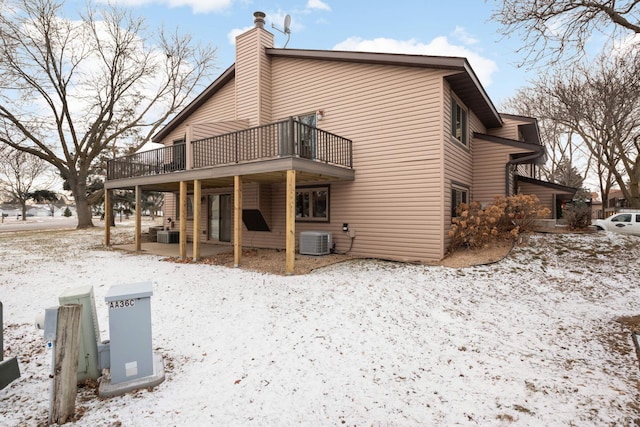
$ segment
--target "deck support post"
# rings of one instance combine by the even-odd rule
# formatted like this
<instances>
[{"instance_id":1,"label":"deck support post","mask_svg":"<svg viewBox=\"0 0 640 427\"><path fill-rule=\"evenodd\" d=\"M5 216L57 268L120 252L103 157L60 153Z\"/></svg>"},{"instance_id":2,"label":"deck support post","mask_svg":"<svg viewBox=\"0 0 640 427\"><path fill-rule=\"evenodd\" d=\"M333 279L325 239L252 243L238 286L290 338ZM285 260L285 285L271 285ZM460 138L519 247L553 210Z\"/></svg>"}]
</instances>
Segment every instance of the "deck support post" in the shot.
<instances>
[{"instance_id":1,"label":"deck support post","mask_svg":"<svg viewBox=\"0 0 640 427\"><path fill-rule=\"evenodd\" d=\"M135 188L135 249L137 253L142 250L141 243L141 189L138 184Z\"/></svg>"},{"instance_id":2,"label":"deck support post","mask_svg":"<svg viewBox=\"0 0 640 427\"><path fill-rule=\"evenodd\" d=\"M104 222L104 246L110 246L110 239L111 217L112 214L111 209L111 190L105 188L105 192L104 197L105 197L104 206L104 214L103 218Z\"/></svg>"},{"instance_id":3,"label":"deck support post","mask_svg":"<svg viewBox=\"0 0 640 427\"><path fill-rule=\"evenodd\" d=\"M182 260L186 259L187 239L187 181L180 181L180 205L179 228L179 255Z\"/></svg>"},{"instance_id":4,"label":"deck support post","mask_svg":"<svg viewBox=\"0 0 640 427\"><path fill-rule=\"evenodd\" d=\"M193 248L192 252L194 261L199 261L200 257L200 235L201 231L200 227L201 207L201 180L194 180L194 206L193 219L194 223L193 228L194 232L193 237Z\"/></svg>"},{"instance_id":5,"label":"deck support post","mask_svg":"<svg viewBox=\"0 0 640 427\"><path fill-rule=\"evenodd\" d=\"M295 266L295 201L296 179L296 170L287 170L286 183L286 228L285 232L286 236L286 264L285 275L293 275Z\"/></svg>"},{"instance_id":6,"label":"deck support post","mask_svg":"<svg viewBox=\"0 0 640 427\"><path fill-rule=\"evenodd\" d=\"M237 268L240 266L242 254L242 211L243 185L241 176L234 176L234 249L234 267Z\"/></svg>"}]
</instances>

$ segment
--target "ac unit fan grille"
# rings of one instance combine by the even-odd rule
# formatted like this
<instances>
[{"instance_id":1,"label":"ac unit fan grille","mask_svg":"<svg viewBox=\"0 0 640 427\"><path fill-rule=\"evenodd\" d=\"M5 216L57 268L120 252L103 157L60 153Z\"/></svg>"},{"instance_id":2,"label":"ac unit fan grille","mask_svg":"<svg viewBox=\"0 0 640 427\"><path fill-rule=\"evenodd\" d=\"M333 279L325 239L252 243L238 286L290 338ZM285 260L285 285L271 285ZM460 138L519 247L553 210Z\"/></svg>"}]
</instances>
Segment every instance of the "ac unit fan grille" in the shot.
<instances>
[{"instance_id":1,"label":"ac unit fan grille","mask_svg":"<svg viewBox=\"0 0 640 427\"><path fill-rule=\"evenodd\" d=\"M303 255L325 255L330 254L331 251L332 237L330 232L312 231L300 233L300 247L299 252Z\"/></svg>"}]
</instances>

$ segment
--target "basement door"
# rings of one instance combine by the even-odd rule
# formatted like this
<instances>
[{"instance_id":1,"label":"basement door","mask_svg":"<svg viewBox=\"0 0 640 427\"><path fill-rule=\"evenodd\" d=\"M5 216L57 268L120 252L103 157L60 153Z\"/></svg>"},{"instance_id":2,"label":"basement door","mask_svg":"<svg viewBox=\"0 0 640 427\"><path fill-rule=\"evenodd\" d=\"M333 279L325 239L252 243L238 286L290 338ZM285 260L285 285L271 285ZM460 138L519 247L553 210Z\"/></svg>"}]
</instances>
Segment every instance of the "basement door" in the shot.
<instances>
[{"instance_id":1,"label":"basement door","mask_svg":"<svg viewBox=\"0 0 640 427\"><path fill-rule=\"evenodd\" d=\"M218 195L209 195L208 211L209 233L209 239L227 242L231 242L232 211L231 194L222 194Z\"/></svg>"}]
</instances>

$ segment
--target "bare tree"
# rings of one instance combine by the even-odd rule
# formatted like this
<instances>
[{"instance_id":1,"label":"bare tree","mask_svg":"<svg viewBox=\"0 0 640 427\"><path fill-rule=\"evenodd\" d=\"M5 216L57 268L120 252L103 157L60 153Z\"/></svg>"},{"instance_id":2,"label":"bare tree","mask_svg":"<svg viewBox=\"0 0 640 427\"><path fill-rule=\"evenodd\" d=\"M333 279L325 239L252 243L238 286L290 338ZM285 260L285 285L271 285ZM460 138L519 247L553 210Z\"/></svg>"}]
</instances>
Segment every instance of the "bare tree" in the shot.
<instances>
[{"instance_id":1,"label":"bare tree","mask_svg":"<svg viewBox=\"0 0 640 427\"><path fill-rule=\"evenodd\" d=\"M93 226L90 205L102 196L102 191L91 193L87 187L96 160L104 151L125 145L132 151L139 149L168 117L183 107L209 77L216 51L208 45L196 45L190 37L160 30L157 34L147 32L144 21L119 8L108 6L99 9L89 4L79 20L67 19L63 14L63 1L49 0L9 0L2 3L0 17L0 142L45 160L58 169L67 183L76 203L79 229Z\"/></svg>"},{"instance_id":2,"label":"bare tree","mask_svg":"<svg viewBox=\"0 0 640 427\"><path fill-rule=\"evenodd\" d=\"M47 189L52 181L49 171L50 165L42 159L24 152L15 150L12 150L5 154L4 160L0 162L0 188L9 195L9 197L20 205L22 213L22 221L26 220L27 212L27 201L32 198L32 192L38 187L41 189Z\"/></svg>"},{"instance_id":3,"label":"bare tree","mask_svg":"<svg viewBox=\"0 0 640 427\"><path fill-rule=\"evenodd\" d=\"M566 168L566 163L573 166L579 163L585 163L585 167L579 172L583 181L587 178L591 156L589 152L582 147L580 139L575 137L574 132L564 124L555 120L554 99L548 95L548 92L539 88L539 81L530 86L519 89L513 97L507 99L502 107L504 111L523 116L537 118L540 131L540 136L545 145L548 159L546 164L538 169L539 174L538 178L548 181L553 182L558 168L562 166Z\"/></svg>"},{"instance_id":4,"label":"bare tree","mask_svg":"<svg viewBox=\"0 0 640 427\"><path fill-rule=\"evenodd\" d=\"M601 191L604 202L613 181L619 186L625 198L632 206L640 209L640 81L637 77L640 73L640 57L629 50L625 55L603 55L593 64L577 64L572 70L560 71L548 78L542 78L536 85L539 91L543 91L553 102L554 120L570 129L579 136L595 160L599 168L598 173L606 169L607 174L601 178Z\"/></svg>"},{"instance_id":5,"label":"bare tree","mask_svg":"<svg viewBox=\"0 0 640 427\"><path fill-rule=\"evenodd\" d=\"M636 0L501 0L501 7L494 11L492 18L502 25L501 33L508 36L515 32L521 34L525 43L519 51L527 54L523 63L551 62L563 57L567 59L575 59L583 55L586 44L595 31L613 37L622 34L640 34L640 1Z\"/></svg>"},{"instance_id":6,"label":"bare tree","mask_svg":"<svg viewBox=\"0 0 640 427\"><path fill-rule=\"evenodd\" d=\"M151 218L153 219L162 208L164 201L164 193L156 192L147 192L142 194L143 198L142 203L142 209L148 211Z\"/></svg>"}]
</instances>

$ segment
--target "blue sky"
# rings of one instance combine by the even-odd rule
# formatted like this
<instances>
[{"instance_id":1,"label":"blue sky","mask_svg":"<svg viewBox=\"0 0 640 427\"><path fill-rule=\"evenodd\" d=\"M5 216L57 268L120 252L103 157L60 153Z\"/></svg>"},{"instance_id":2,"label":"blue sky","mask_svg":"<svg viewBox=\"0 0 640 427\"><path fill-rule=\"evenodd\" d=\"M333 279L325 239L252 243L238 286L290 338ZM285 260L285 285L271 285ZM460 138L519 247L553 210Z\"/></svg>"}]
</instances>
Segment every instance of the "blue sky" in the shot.
<instances>
[{"instance_id":1,"label":"blue sky","mask_svg":"<svg viewBox=\"0 0 640 427\"><path fill-rule=\"evenodd\" d=\"M283 0L275 1L225 0L110 0L131 9L134 14L145 17L150 28L162 25L172 28L178 26L181 31L191 33L196 39L211 42L217 49L218 59L216 64L221 72L234 62L234 36L253 25L253 12L259 10L266 13L267 29L275 34L276 47L283 47L287 37L271 28L273 23L282 30L285 14L291 15L291 40L286 47L304 49L351 50L454 56L467 57L491 98L498 107L504 99L515 94L516 89L524 85L534 75L516 67L519 57L515 51L521 43L519 37L505 38L498 33L498 25L489 19L496 4L493 0L460 0L453 2L422 0L396 2L378 2L354 0ZM82 8L85 0L73 0L66 5L70 8Z\"/></svg>"}]
</instances>

